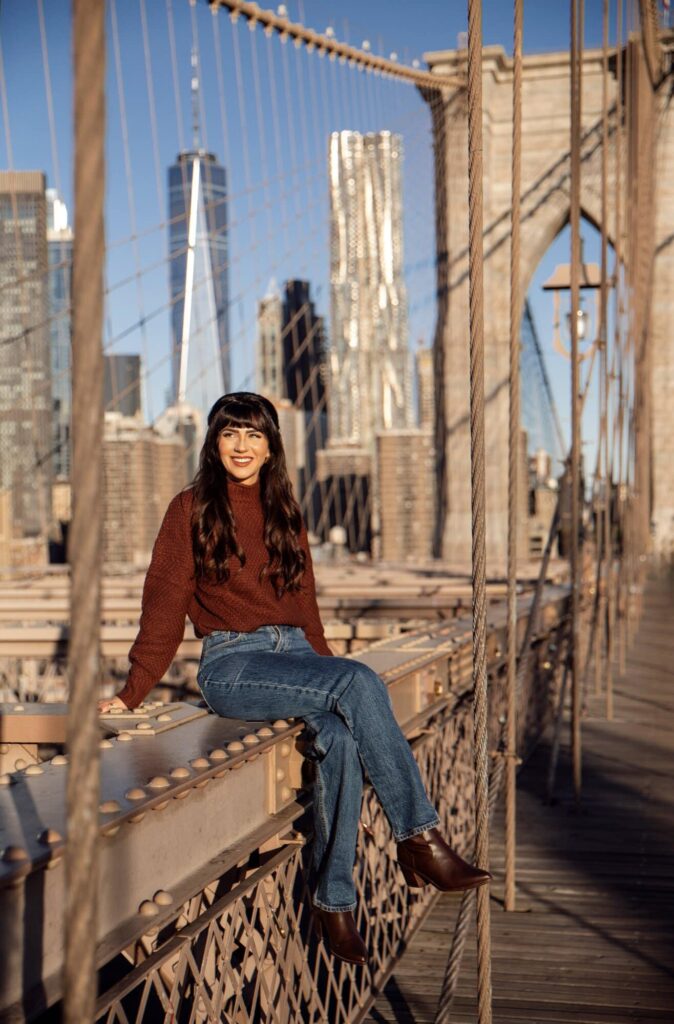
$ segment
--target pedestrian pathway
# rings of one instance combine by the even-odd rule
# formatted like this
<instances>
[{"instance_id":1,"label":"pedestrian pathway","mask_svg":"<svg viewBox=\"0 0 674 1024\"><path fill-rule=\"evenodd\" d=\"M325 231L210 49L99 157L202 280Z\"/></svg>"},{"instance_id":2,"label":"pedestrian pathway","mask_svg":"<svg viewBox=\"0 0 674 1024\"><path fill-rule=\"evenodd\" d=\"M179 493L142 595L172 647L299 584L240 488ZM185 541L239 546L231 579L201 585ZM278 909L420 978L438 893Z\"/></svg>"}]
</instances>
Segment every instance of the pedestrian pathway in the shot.
<instances>
[{"instance_id":1,"label":"pedestrian pathway","mask_svg":"<svg viewBox=\"0 0 674 1024\"><path fill-rule=\"evenodd\" d=\"M549 756L549 742L542 743L518 777L518 911L505 914L501 903L503 871L502 814L495 823L492 839L493 891L492 914L494 1024L651 1024L674 1021L674 585L659 580L647 586L642 620L627 660L625 678L615 682L615 719L610 723L603 717L603 700L590 696L583 726L583 791L580 809L574 803L567 746L561 753L554 805L543 800ZM437 901L366 1019L370 1022L433 1022L457 906L457 898L444 896ZM475 939L472 933L465 950L461 979L450 1019L457 1024L476 1023Z\"/></svg>"}]
</instances>

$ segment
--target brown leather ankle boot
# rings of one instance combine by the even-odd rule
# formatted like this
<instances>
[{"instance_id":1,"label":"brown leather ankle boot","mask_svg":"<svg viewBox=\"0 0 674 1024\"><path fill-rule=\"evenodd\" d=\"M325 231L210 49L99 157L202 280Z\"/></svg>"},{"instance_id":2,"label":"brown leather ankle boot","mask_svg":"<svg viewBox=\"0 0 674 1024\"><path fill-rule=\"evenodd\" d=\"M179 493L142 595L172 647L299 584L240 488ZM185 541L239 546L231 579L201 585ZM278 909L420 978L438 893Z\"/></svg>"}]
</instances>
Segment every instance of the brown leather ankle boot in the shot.
<instances>
[{"instance_id":1,"label":"brown leather ankle boot","mask_svg":"<svg viewBox=\"0 0 674 1024\"><path fill-rule=\"evenodd\" d=\"M488 882L492 877L490 873L469 864L449 847L435 827L409 838L397 844L398 861L406 881L412 887L420 887L429 882L441 891L461 890L474 888Z\"/></svg>"},{"instance_id":2,"label":"brown leather ankle boot","mask_svg":"<svg viewBox=\"0 0 674 1024\"><path fill-rule=\"evenodd\" d=\"M329 951L335 958L357 965L365 965L368 960L368 950L356 927L353 915L350 911L329 912L314 906L313 912L316 929L319 936L325 943Z\"/></svg>"}]
</instances>

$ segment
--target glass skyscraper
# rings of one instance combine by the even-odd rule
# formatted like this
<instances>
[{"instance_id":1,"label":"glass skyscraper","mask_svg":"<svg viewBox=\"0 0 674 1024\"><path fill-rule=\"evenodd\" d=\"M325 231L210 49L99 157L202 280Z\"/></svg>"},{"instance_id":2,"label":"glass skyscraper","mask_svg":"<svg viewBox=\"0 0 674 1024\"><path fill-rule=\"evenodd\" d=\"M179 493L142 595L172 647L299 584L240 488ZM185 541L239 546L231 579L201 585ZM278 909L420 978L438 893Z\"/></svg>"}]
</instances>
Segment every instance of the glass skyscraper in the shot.
<instances>
[{"instance_id":1,"label":"glass skyscraper","mask_svg":"<svg viewBox=\"0 0 674 1024\"><path fill-rule=\"evenodd\" d=\"M168 171L170 284L172 309L173 402L191 407L205 414L216 399L230 388L228 301L227 181L225 169L212 154L196 148L180 154Z\"/></svg>"}]
</instances>

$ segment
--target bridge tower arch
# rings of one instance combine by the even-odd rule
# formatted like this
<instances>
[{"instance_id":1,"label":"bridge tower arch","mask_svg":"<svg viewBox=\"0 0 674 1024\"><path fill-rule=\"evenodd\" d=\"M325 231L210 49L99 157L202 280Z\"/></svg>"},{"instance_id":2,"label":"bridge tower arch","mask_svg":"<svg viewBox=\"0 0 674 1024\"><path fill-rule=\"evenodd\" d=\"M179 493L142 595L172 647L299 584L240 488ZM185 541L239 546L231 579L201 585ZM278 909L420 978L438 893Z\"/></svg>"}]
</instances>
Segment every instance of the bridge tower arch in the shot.
<instances>
[{"instance_id":1,"label":"bridge tower arch","mask_svg":"<svg viewBox=\"0 0 674 1024\"><path fill-rule=\"evenodd\" d=\"M471 562L469 366L467 104L464 89L427 92L434 134L438 313L435 336L438 502L435 554L457 564ZM507 549L509 308L512 117L513 64L500 45L483 49L485 370L487 521L487 561L492 570L505 569ZM523 57L521 295L525 295L539 261L570 217L570 71L568 51ZM652 519L659 547L674 543L674 444L665 428L665 390L674 388L674 339L664 329L674 316L671 282L674 221L674 191L660 177L656 184L656 234L669 246L656 251L651 299L652 449L658 462L654 474ZM598 49L583 52L581 208L584 216L597 227L601 227L602 51ZM613 73L608 79L609 111L609 243L614 245L616 228L615 206L616 126L620 89ZM426 54L432 72L453 75L466 71L466 50ZM658 159L674 150L674 119L667 109L659 116ZM669 464L660 453L669 450Z\"/></svg>"}]
</instances>

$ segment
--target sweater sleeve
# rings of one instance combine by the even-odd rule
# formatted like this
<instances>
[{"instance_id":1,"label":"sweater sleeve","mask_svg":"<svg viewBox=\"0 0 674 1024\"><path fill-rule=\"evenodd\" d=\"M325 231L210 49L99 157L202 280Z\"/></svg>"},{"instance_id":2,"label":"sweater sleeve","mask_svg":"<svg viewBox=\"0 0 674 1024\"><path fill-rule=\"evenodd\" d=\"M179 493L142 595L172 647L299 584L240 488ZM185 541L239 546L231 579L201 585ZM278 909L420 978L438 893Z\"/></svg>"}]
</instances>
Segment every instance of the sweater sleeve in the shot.
<instances>
[{"instance_id":1,"label":"sweater sleeve","mask_svg":"<svg viewBox=\"0 0 674 1024\"><path fill-rule=\"evenodd\" d=\"M129 708L137 707L153 687L161 680L172 661L184 636L186 615L195 584L190 522L191 510L191 494L183 491L170 502L153 548L151 562L144 582L139 632L129 653L130 669L126 684L118 695Z\"/></svg>"},{"instance_id":2,"label":"sweater sleeve","mask_svg":"<svg viewBox=\"0 0 674 1024\"><path fill-rule=\"evenodd\" d=\"M327 644L317 602L312 559L306 529L303 524L299 539L300 543L306 554L306 563L299 600L303 608L305 619L303 627L307 639L316 652L321 655L332 656L332 652Z\"/></svg>"}]
</instances>

